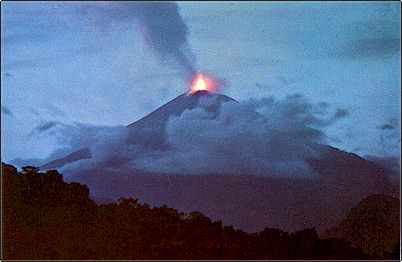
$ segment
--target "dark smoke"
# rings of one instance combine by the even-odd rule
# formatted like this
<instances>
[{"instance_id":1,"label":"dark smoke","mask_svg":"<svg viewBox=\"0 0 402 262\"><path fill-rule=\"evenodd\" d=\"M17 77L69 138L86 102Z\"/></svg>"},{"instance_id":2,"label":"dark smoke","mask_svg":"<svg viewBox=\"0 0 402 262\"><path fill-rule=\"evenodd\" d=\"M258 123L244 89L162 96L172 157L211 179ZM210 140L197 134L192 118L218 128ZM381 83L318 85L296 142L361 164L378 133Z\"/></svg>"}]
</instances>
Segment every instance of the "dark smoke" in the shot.
<instances>
[{"instance_id":1,"label":"dark smoke","mask_svg":"<svg viewBox=\"0 0 402 262\"><path fill-rule=\"evenodd\" d=\"M193 75L195 74L195 70L193 66L184 54L182 49L187 43L188 28L180 16L177 4L173 2L155 2L153 3L135 3L136 7L136 11L135 13L139 21L146 27L151 46L156 51L165 56L165 54L174 56L188 74Z\"/></svg>"},{"instance_id":2,"label":"dark smoke","mask_svg":"<svg viewBox=\"0 0 402 262\"><path fill-rule=\"evenodd\" d=\"M188 58L186 54L192 58L193 56L189 50L185 50L188 45L187 41L188 29L179 12L178 5L174 2L124 2L112 3L108 2L97 4L89 4L81 10L81 13L97 14L102 21L107 23L106 19L128 22L137 22L141 24L141 28L145 31L145 36L150 48L155 51L162 59L175 58L185 72L187 78L195 76L196 71L193 64Z\"/></svg>"}]
</instances>

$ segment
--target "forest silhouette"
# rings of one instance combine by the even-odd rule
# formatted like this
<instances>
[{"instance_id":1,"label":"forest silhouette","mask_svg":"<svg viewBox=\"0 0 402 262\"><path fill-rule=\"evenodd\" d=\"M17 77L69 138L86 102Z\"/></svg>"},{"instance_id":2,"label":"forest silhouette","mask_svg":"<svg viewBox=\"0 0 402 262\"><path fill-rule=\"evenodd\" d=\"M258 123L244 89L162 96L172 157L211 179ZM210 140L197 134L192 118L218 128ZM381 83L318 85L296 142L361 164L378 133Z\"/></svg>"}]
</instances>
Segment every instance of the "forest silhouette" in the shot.
<instances>
[{"instance_id":1,"label":"forest silhouette","mask_svg":"<svg viewBox=\"0 0 402 262\"><path fill-rule=\"evenodd\" d=\"M3 253L3 259L121 259L291 259L382 259L399 258L399 251L381 256L369 255L354 247L344 238L333 237L321 239L313 227L291 233L270 227L255 233L247 233L229 226L223 226L220 221L214 222L200 212L182 213L166 206L152 207L145 203L141 204L137 199L121 199L114 203L97 205L89 196L88 186L73 182L69 183L63 182L63 176L55 170L42 173L35 167L28 166L19 171L11 165L2 163L3 188Z\"/></svg>"}]
</instances>

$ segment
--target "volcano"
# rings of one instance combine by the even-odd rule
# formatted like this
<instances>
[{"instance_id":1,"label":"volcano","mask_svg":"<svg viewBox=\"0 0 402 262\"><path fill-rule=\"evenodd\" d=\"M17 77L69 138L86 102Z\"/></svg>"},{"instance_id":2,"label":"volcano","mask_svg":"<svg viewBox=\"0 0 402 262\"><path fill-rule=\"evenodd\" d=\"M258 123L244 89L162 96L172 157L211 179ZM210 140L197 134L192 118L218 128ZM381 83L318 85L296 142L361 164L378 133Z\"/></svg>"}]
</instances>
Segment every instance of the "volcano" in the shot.
<instances>
[{"instance_id":1,"label":"volcano","mask_svg":"<svg viewBox=\"0 0 402 262\"><path fill-rule=\"evenodd\" d=\"M138 145L150 149L156 149L161 150L166 148L164 133L164 130L169 117L178 116L186 110L191 110L197 107L200 101L200 100L211 101L211 106L205 109L213 113L217 114L217 113L222 102L229 102L227 101L237 102L237 101L227 96L214 93L202 90L194 93L185 93L165 104L141 119L127 126L128 132L127 144ZM52 161L41 166L40 169L45 170L60 168L68 164L84 159L91 158L89 148L82 148L64 157Z\"/></svg>"},{"instance_id":2,"label":"volcano","mask_svg":"<svg viewBox=\"0 0 402 262\"><path fill-rule=\"evenodd\" d=\"M230 101L237 102L237 101L227 96L213 93L206 91L198 91L194 93L185 93L177 97L143 118L127 126L129 132L128 143L141 145L148 147L159 149L163 149L167 146L164 142L164 130L169 117L178 116L186 110L191 110L197 107L201 100L209 101L212 102L206 110L214 114L217 114L220 107L221 103Z\"/></svg>"},{"instance_id":3,"label":"volcano","mask_svg":"<svg viewBox=\"0 0 402 262\"><path fill-rule=\"evenodd\" d=\"M67 181L73 181L87 184L94 198L115 200L121 197L133 197L154 206L167 205L184 212L197 210L215 220L221 220L224 224L248 231L256 231L268 227L280 228L286 231L292 231L309 227L322 231L339 223L351 208L363 198L373 194L398 194L399 185L393 184L390 178L398 176L393 171L366 160L356 155L322 144L315 143L309 146L320 152L320 157L307 157L303 160L316 175L311 177L287 176L255 175L259 169L248 166L239 173L232 172L191 174L187 175L173 172L158 173L136 169L123 169L127 164L127 157L118 155L92 166L73 170L67 168L77 162L92 158L90 148L83 147L62 158L56 159L40 167L41 170L66 168L62 171ZM223 105L240 103L227 96L202 90L192 93L184 93L162 106L143 118L125 127L128 133L125 146L139 148L143 152L151 152L162 156L172 146L166 134L167 125L172 118L182 116L199 108L201 103L208 119L218 118ZM241 153L243 148L232 146L224 149L225 154L232 155ZM250 118L264 120L265 116L253 111ZM242 165L233 160L232 166ZM254 157L245 154L245 158ZM194 161L203 161L202 157ZM179 165L183 163L177 162L173 165ZM255 148L256 153L261 149ZM130 158L137 158L135 154ZM192 129L191 124L187 128Z\"/></svg>"}]
</instances>

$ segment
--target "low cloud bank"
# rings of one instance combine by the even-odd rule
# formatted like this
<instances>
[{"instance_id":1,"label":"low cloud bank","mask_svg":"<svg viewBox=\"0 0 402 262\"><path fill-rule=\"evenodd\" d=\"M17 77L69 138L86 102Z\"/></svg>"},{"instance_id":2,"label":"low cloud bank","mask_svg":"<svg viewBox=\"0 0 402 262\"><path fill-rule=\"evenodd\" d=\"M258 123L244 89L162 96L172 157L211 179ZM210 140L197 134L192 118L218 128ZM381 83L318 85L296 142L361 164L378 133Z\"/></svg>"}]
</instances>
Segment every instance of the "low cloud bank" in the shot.
<instances>
[{"instance_id":1,"label":"low cloud bank","mask_svg":"<svg viewBox=\"0 0 402 262\"><path fill-rule=\"evenodd\" d=\"M313 111L314 106L302 97L297 95L288 97L283 100L268 99L252 100L240 103L234 102L227 102L222 104L218 113L208 111L209 101L201 101L198 107L192 110L185 110L179 117L171 117L166 125L165 134L170 150L146 156L135 163L141 167L152 172L191 174L213 173L232 174L279 175L289 174L296 175L309 175L310 171L304 160L319 157L319 152L314 149L314 144L324 142L324 133L310 126L314 124L323 125L328 123L330 119L316 117ZM258 114L256 110L261 111L264 115Z\"/></svg>"},{"instance_id":2,"label":"low cloud bank","mask_svg":"<svg viewBox=\"0 0 402 262\"><path fill-rule=\"evenodd\" d=\"M347 116L347 111L343 109L331 110L322 103L314 104L301 95L296 94L283 99L267 98L248 100L240 103L233 101L219 103L215 98L201 99L198 106L193 109L186 109L178 116L171 116L164 124L164 135L162 139L167 147L149 147L145 144L139 145L127 143L130 139L127 126L96 126L78 123L71 125L53 123L40 125L35 131L35 135L54 135L62 148L69 148L70 152L84 148L89 148L92 157L66 165L62 170L71 171L78 169L103 168L117 170L136 170L153 173L186 174L241 174L279 176L309 176L314 175L305 160L321 157L316 145L326 142L326 135L319 129L330 125L341 118Z\"/></svg>"}]
</instances>

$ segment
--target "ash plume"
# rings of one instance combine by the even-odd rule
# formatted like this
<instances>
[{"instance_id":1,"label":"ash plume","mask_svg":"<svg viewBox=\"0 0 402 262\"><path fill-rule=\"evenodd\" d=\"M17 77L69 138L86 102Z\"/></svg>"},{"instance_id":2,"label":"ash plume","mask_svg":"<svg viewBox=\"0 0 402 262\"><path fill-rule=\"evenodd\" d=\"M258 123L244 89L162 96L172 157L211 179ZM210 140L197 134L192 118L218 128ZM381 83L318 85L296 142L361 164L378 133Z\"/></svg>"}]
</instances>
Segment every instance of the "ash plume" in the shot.
<instances>
[{"instance_id":1,"label":"ash plume","mask_svg":"<svg viewBox=\"0 0 402 262\"><path fill-rule=\"evenodd\" d=\"M187 78L194 76L196 71L192 62L188 57L193 60L194 56L189 49L187 40L188 34L188 29L180 14L178 5L174 2L108 2L104 3L90 4L81 9L81 13L86 13L97 14L98 19L102 19L102 22L107 23L113 21L117 21L139 23L143 34L149 47L157 53L159 57L166 60L173 57L179 63ZM104 20L109 19L109 21Z\"/></svg>"},{"instance_id":2,"label":"ash plume","mask_svg":"<svg viewBox=\"0 0 402 262\"><path fill-rule=\"evenodd\" d=\"M134 13L137 18L145 27L147 31L147 34L151 47L163 56L168 55L174 56L186 72L191 75L195 75L195 71L194 67L184 54L183 49L187 43L188 28L182 18L181 18L177 4L173 2L158 2L154 3L136 3Z\"/></svg>"}]
</instances>

